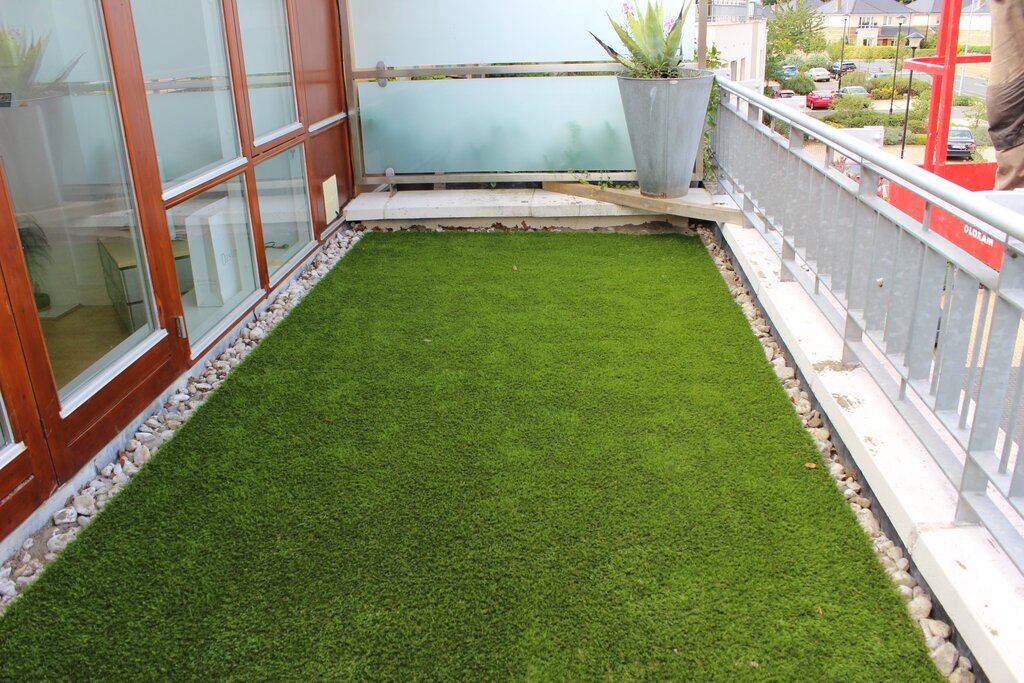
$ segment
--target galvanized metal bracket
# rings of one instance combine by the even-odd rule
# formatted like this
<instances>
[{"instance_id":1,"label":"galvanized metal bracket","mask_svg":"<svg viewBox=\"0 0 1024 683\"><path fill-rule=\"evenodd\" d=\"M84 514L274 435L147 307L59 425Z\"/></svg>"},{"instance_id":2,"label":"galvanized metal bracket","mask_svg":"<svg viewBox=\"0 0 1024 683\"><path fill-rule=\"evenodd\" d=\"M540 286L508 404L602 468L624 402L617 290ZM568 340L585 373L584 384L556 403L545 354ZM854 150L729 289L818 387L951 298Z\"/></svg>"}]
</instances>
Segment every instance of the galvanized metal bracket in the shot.
<instances>
[{"instance_id":1,"label":"galvanized metal bracket","mask_svg":"<svg viewBox=\"0 0 1024 683\"><path fill-rule=\"evenodd\" d=\"M385 176L389 179L389 195L393 197L397 192L397 188L396 184L392 181L395 177L396 173L394 167L388 167L385 172Z\"/></svg>"}]
</instances>

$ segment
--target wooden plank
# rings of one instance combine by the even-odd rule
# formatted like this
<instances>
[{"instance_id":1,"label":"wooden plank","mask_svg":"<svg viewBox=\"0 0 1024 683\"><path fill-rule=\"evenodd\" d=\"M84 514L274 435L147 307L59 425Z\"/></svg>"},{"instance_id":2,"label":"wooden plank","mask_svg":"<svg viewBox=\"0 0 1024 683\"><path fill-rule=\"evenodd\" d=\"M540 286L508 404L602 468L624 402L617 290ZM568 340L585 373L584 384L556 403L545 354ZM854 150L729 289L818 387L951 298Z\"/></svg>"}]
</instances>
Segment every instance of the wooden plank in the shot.
<instances>
[{"instance_id":1,"label":"wooden plank","mask_svg":"<svg viewBox=\"0 0 1024 683\"><path fill-rule=\"evenodd\" d=\"M691 189L685 197L676 199L660 199L642 196L638 190L628 190L607 188L581 183L568 183L546 182L542 184L544 190L635 208L658 214L664 214L723 223L742 224L742 213L730 197L723 195L712 195L706 190L698 188Z\"/></svg>"}]
</instances>

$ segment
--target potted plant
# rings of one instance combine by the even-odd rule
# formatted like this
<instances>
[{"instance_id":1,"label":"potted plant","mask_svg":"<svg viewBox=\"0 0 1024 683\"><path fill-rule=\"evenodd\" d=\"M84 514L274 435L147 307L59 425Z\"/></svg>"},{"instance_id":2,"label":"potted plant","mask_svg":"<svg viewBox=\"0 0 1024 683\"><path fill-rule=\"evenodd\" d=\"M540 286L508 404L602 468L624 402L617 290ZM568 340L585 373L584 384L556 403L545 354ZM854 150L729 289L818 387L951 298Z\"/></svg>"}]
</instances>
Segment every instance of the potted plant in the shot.
<instances>
[{"instance_id":1,"label":"potted plant","mask_svg":"<svg viewBox=\"0 0 1024 683\"><path fill-rule=\"evenodd\" d=\"M692 3L687 2L674 22L664 20L663 3L659 1L649 2L645 11L636 11L628 1L625 5L626 20L624 25L609 17L614 30L628 51L628 56L619 53L595 35L591 33L611 57L625 67L625 73L617 77L642 195L669 199L684 196L688 192L703 132L714 75L682 66L681 47L683 24Z\"/></svg>"},{"instance_id":2,"label":"potted plant","mask_svg":"<svg viewBox=\"0 0 1024 683\"><path fill-rule=\"evenodd\" d=\"M45 232L35 219L30 216L24 216L17 219L18 233L33 290L37 310L44 311L51 307L51 297L42 290L40 270L44 263L52 263L51 249L49 241Z\"/></svg>"}]
</instances>

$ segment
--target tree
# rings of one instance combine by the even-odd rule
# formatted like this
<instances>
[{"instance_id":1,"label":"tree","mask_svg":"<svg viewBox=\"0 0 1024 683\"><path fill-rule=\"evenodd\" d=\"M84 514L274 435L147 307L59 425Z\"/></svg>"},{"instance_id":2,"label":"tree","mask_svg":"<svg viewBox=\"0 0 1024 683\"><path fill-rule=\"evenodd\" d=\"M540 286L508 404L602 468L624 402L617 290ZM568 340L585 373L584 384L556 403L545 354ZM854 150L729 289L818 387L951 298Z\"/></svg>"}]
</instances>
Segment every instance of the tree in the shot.
<instances>
[{"instance_id":1,"label":"tree","mask_svg":"<svg viewBox=\"0 0 1024 683\"><path fill-rule=\"evenodd\" d=\"M772 56L781 57L798 50L808 54L824 50L826 44L823 34L824 16L814 11L818 3L814 0L789 0L775 5L774 16L768 23L768 44L769 62Z\"/></svg>"}]
</instances>

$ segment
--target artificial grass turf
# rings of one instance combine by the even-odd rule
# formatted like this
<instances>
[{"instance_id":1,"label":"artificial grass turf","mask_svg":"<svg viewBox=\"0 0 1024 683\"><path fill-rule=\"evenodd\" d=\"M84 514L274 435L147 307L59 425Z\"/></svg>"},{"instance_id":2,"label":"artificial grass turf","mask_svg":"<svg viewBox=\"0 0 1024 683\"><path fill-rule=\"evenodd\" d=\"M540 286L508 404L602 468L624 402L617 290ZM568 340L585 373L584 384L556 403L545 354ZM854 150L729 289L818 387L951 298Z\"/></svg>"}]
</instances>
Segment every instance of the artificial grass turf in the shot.
<instances>
[{"instance_id":1,"label":"artificial grass turf","mask_svg":"<svg viewBox=\"0 0 1024 683\"><path fill-rule=\"evenodd\" d=\"M803 467L819 458L701 243L696 238L547 234L373 234L364 239L255 352L0 620L0 680L449 680L938 681L922 640L826 470Z\"/></svg>"}]
</instances>

